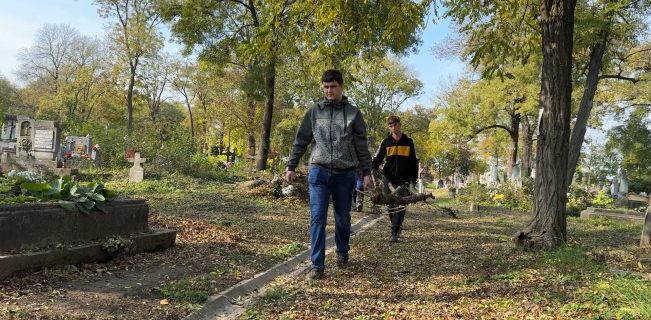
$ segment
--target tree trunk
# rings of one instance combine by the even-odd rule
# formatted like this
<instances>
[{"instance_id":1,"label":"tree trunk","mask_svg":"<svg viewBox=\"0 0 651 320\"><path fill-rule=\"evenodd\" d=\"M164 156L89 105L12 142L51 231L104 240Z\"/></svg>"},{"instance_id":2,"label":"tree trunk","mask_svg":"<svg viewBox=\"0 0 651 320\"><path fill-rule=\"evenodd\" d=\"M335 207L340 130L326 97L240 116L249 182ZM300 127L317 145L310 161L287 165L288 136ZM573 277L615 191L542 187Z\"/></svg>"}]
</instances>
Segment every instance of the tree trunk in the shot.
<instances>
[{"instance_id":1,"label":"tree trunk","mask_svg":"<svg viewBox=\"0 0 651 320\"><path fill-rule=\"evenodd\" d=\"M647 208L645 216L643 229L640 242L640 247L643 247L651 245L651 196L650 194L647 203Z\"/></svg>"},{"instance_id":2,"label":"tree trunk","mask_svg":"<svg viewBox=\"0 0 651 320\"><path fill-rule=\"evenodd\" d=\"M570 187L574 175L581 151L582 144L584 139L590 114L593 106L593 102L597 87L598 82L607 40L609 33L605 29L602 33L602 41L594 46L590 55L590 61L584 91L577 116L576 122L572 131L569 147L568 166L566 178L566 184Z\"/></svg>"},{"instance_id":3,"label":"tree trunk","mask_svg":"<svg viewBox=\"0 0 651 320\"><path fill-rule=\"evenodd\" d=\"M275 87L276 71L275 62L272 61L269 65L267 71L266 88L267 94L263 119L262 133L261 133L257 163L257 170L265 170L267 166L267 156L269 151L270 137L273 113L275 92Z\"/></svg>"},{"instance_id":4,"label":"tree trunk","mask_svg":"<svg viewBox=\"0 0 651 320\"><path fill-rule=\"evenodd\" d=\"M133 104L133 92L135 83L136 67L134 64L131 64L130 72L130 76L128 85L127 98L127 133L130 134L132 130L132 126Z\"/></svg>"},{"instance_id":5,"label":"tree trunk","mask_svg":"<svg viewBox=\"0 0 651 320\"><path fill-rule=\"evenodd\" d=\"M568 144L570 129L572 78L572 55L574 20L576 0L540 0L543 60L541 83L540 102L542 114L537 143L535 189L532 223L513 237L516 246L526 249L533 248L556 248L567 241L566 213L565 206L567 201L565 177L567 172Z\"/></svg>"},{"instance_id":6,"label":"tree trunk","mask_svg":"<svg viewBox=\"0 0 651 320\"><path fill-rule=\"evenodd\" d=\"M256 151L255 148L255 134L251 125L247 125L248 139L248 148L249 146L248 154L252 156L254 156ZM255 103L253 99L250 94L247 94L247 99L248 113L249 121L254 122L255 116Z\"/></svg>"},{"instance_id":7,"label":"tree trunk","mask_svg":"<svg viewBox=\"0 0 651 320\"><path fill-rule=\"evenodd\" d=\"M513 167L517 161L518 148L519 132L519 128L520 124L521 116L520 114L511 115L511 123L509 132L510 138L509 157L507 163L507 181L510 181L513 170Z\"/></svg>"},{"instance_id":8,"label":"tree trunk","mask_svg":"<svg viewBox=\"0 0 651 320\"><path fill-rule=\"evenodd\" d=\"M189 100L186 93L184 95L189 116L190 120L191 137L194 138L195 136L194 123L193 119L193 115L190 101Z\"/></svg>"},{"instance_id":9,"label":"tree trunk","mask_svg":"<svg viewBox=\"0 0 651 320\"><path fill-rule=\"evenodd\" d=\"M531 165L533 149L533 137L534 131L528 116L526 114L523 116L522 141L523 145L522 160L522 165L521 172L523 178L531 176Z\"/></svg>"}]
</instances>

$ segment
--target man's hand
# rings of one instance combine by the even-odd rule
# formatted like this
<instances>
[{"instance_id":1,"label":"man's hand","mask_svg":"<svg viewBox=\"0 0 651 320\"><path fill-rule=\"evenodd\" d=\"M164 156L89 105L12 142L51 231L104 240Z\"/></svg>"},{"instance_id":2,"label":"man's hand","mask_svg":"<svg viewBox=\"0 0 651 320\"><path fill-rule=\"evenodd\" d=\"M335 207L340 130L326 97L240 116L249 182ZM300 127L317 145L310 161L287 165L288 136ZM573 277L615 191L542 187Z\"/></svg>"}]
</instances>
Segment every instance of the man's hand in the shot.
<instances>
[{"instance_id":1,"label":"man's hand","mask_svg":"<svg viewBox=\"0 0 651 320\"><path fill-rule=\"evenodd\" d=\"M363 187L364 190L367 190L373 187L373 183L370 175L366 175L368 176L364 176Z\"/></svg>"},{"instance_id":2,"label":"man's hand","mask_svg":"<svg viewBox=\"0 0 651 320\"><path fill-rule=\"evenodd\" d=\"M293 182L294 177L295 173L294 171L287 171L286 174L286 181L290 183Z\"/></svg>"}]
</instances>

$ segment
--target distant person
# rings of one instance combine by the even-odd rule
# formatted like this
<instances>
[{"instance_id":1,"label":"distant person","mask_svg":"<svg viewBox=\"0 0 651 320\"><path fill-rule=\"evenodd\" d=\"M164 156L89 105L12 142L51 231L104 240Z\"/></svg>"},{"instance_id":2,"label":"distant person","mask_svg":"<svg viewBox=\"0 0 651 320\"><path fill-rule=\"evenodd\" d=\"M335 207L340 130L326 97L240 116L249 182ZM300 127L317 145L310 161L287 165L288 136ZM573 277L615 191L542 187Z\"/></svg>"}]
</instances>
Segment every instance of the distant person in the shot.
<instances>
[{"instance_id":1,"label":"distant person","mask_svg":"<svg viewBox=\"0 0 651 320\"><path fill-rule=\"evenodd\" d=\"M419 160L418 165L418 192L421 193L421 194L425 192L425 186L424 179L426 170L425 167L423 167L421 162Z\"/></svg>"},{"instance_id":2,"label":"distant person","mask_svg":"<svg viewBox=\"0 0 651 320\"><path fill-rule=\"evenodd\" d=\"M318 279L323 276L325 268L325 248L327 216L330 196L332 196L335 222L335 238L338 266L343 267L349 262L349 244L351 221L350 213L351 207L351 197L356 184L354 169L359 165L363 176L363 190L371 188L371 155L368 149L365 121L359 109L349 103L347 97L343 95L343 75L338 70L326 70L321 77L325 97L324 101L313 106L307 111L298 130L287 166L286 180L292 183L296 167L307 149L308 145L312 144L308 181L310 197L311 220L310 225L311 257L312 265L306 277L309 280Z\"/></svg>"},{"instance_id":3,"label":"distant person","mask_svg":"<svg viewBox=\"0 0 651 320\"><path fill-rule=\"evenodd\" d=\"M388 137L384 139L376 153L372 163L372 168L377 171L386 157L386 162L383 167L384 178L384 193L390 194L389 182L395 189L404 184L412 186L418 178L418 161L413 140L401 132L401 123L399 117L395 116L390 116L387 120L387 124L391 133ZM394 212L396 206L390 205L388 209L390 213L391 225L391 229L390 242L397 242L401 234L402 225L404 221L405 209L397 210ZM400 196L409 196L409 191L406 187Z\"/></svg>"}]
</instances>

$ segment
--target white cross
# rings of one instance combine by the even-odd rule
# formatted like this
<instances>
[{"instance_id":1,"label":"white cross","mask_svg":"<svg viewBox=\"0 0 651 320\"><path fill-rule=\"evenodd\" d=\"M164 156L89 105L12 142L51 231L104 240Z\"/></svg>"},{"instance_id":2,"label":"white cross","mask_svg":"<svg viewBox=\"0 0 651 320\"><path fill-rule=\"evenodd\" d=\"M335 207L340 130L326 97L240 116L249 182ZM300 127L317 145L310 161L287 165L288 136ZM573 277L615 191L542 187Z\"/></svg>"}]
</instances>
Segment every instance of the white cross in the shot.
<instances>
[{"instance_id":1,"label":"white cross","mask_svg":"<svg viewBox=\"0 0 651 320\"><path fill-rule=\"evenodd\" d=\"M146 162L147 159L145 158L141 158L140 156L140 152L136 152L133 158L128 159L127 158L128 162L132 162L134 163L134 167L137 166L143 167L142 166L142 164Z\"/></svg>"}]
</instances>

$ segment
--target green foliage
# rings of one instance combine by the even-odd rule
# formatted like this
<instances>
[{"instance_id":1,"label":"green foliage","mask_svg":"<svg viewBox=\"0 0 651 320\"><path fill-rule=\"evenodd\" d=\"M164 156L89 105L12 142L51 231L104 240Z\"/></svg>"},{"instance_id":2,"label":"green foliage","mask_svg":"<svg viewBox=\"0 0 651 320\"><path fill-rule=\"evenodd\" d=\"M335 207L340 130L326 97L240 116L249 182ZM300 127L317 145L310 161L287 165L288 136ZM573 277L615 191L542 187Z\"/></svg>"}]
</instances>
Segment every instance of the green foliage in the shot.
<instances>
[{"instance_id":1,"label":"green foliage","mask_svg":"<svg viewBox=\"0 0 651 320\"><path fill-rule=\"evenodd\" d=\"M622 161L616 165L621 165L622 169L626 170L629 177L635 177L640 180L647 181L651 180L651 163L647 160L651 158L651 127L651 120L648 119L648 111L643 108L635 108L629 115L627 120L621 125L614 127L608 131L609 140L606 144L606 150L615 152ZM647 185L642 191L648 192L650 185ZM636 185L634 187L645 187Z\"/></svg>"},{"instance_id":2,"label":"green foliage","mask_svg":"<svg viewBox=\"0 0 651 320\"><path fill-rule=\"evenodd\" d=\"M279 261L284 260L295 255L308 248L303 243L297 242L293 242L271 251L267 254L274 260Z\"/></svg>"},{"instance_id":3,"label":"green foliage","mask_svg":"<svg viewBox=\"0 0 651 320\"><path fill-rule=\"evenodd\" d=\"M581 212L582 211L587 209L587 203L582 201L578 199L570 198L567 203L566 206L566 213L568 216L579 217Z\"/></svg>"},{"instance_id":4,"label":"green foliage","mask_svg":"<svg viewBox=\"0 0 651 320\"><path fill-rule=\"evenodd\" d=\"M132 240L126 239L120 236L115 236L108 239L102 245L102 249L104 249L110 256L114 257L124 252L128 252L133 249L134 242Z\"/></svg>"},{"instance_id":5,"label":"green foliage","mask_svg":"<svg viewBox=\"0 0 651 320\"><path fill-rule=\"evenodd\" d=\"M114 198L118 196L115 192L104 188L104 185L100 182L92 182L86 185L79 184L77 181L73 181L69 176L58 177L47 184L38 180L29 180L35 175L30 172L22 172L15 174L11 171L7 177L0 177L0 202L5 203L46 202L58 202L64 209L69 210L76 208L88 215L93 208L95 208L106 213L105 202L107 198Z\"/></svg>"},{"instance_id":6,"label":"green foliage","mask_svg":"<svg viewBox=\"0 0 651 320\"><path fill-rule=\"evenodd\" d=\"M276 287L272 288L271 288L265 292L261 299L265 302L270 302L281 299L287 296L288 295L288 291L282 288Z\"/></svg>"},{"instance_id":7,"label":"green foliage","mask_svg":"<svg viewBox=\"0 0 651 320\"><path fill-rule=\"evenodd\" d=\"M464 192L457 196L456 201L463 204L472 203L489 206L497 206L514 210L531 211L533 202L532 197L526 192L526 188L519 188L510 184L504 184L488 187L481 184L476 184L474 183L465 188Z\"/></svg>"},{"instance_id":8,"label":"green foliage","mask_svg":"<svg viewBox=\"0 0 651 320\"><path fill-rule=\"evenodd\" d=\"M646 178L630 177L629 184L629 192L633 192L637 193L646 192L647 194L651 193L651 177Z\"/></svg>"},{"instance_id":9,"label":"green foliage","mask_svg":"<svg viewBox=\"0 0 651 320\"><path fill-rule=\"evenodd\" d=\"M180 301L191 304L203 303L207 298L210 293L214 291L215 286L208 275L201 275L200 276L173 281L167 283L159 290L164 296Z\"/></svg>"},{"instance_id":10,"label":"green foliage","mask_svg":"<svg viewBox=\"0 0 651 320\"><path fill-rule=\"evenodd\" d=\"M589 199L591 198L591 195L587 192L580 186L576 184L572 184L569 188L569 192L568 201L566 205L566 212L568 216L579 217L581 211L587 209Z\"/></svg>"},{"instance_id":11,"label":"green foliage","mask_svg":"<svg viewBox=\"0 0 651 320\"><path fill-rule=\"evenodd\" d=\"M593 207L601 208L605 208L609 207L613 200L610 196L608 196L604 190L600 190L595 196L592 200L591 203Z\"/></svg>"}]
</instances>

